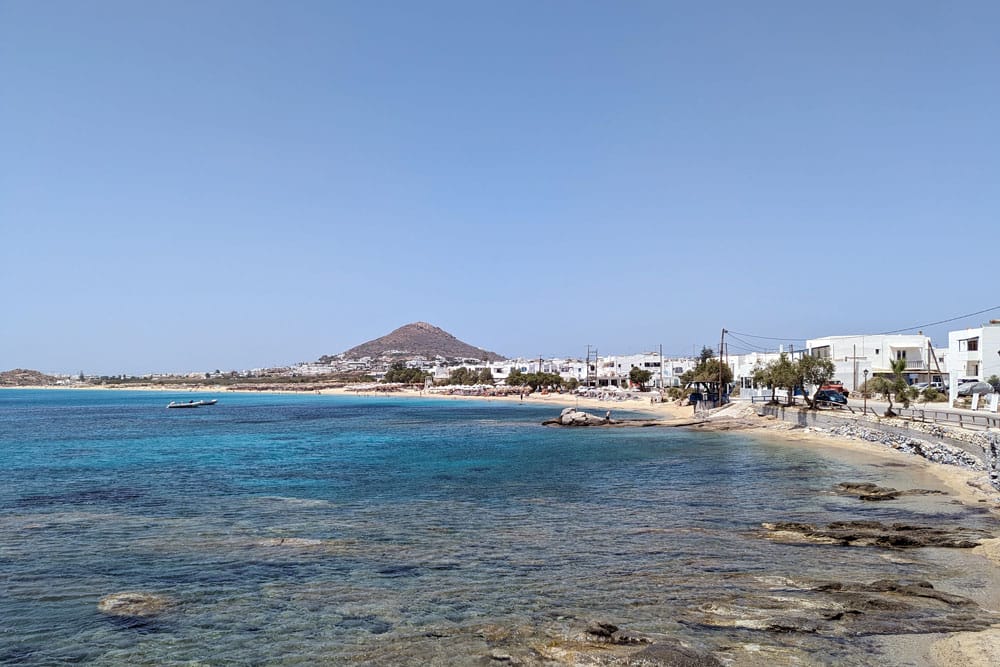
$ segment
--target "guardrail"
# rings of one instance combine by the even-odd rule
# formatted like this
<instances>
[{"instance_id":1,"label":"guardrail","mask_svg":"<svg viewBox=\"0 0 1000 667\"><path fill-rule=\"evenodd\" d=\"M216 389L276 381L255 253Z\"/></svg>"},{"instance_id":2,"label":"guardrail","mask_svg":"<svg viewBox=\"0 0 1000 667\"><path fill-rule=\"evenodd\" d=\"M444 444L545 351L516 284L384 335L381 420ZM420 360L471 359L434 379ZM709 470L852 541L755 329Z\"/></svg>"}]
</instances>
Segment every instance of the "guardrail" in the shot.
<instances>
[{"instance_id":1,"label":"guardrail","mask_svg":"<svg viewBox=\"0 0 1000 667\"><path fill-rule=\"evenodd\" d=\"M1000 428L1000 416L968 414L965 413L911 408L900 408L895 410L901 417L908 418L914 421L956 423L963 428L980 426L984 428Z\"/></svg>"},{"instance_id":2,"label":"guardrail","mask_svg":"<svg viewBox=\"0 0 1000 667\"><path fill-rule=\"evenodd\" d=\"M962 428L977 429L1000 428L1000 415L975 414L919 408L911 408L893 407L896 417L927 423L943 423L957 425ZM878 418L884 417L885 407L860 407L826 401L818 401L819 406L825 409L848 412L853 415L862 416L868 415ZM752 404L761 403L771 403L771 397L755 397L750 398ZM786 399L780 398L776 407L788 407ZM801 405L805 403L797 395L791 405Z\"/></svg>"},{"instance_id":3,"label":"guardrail","mask_svg":"<svg viewBox=\"0 0 1000 667\"><path fill-rule=\"evenodd\" d=\"M761 403L770 403L772 400L770 396L751 396L750 400L752 404ZM787 399L788 398L779 396L776 400L778 405L782 407L788 406ZM801 396L794 396L791 405L801 405L805 404Z\"/></svg>"},{"instance_id":4,"label":"guardrail","mask_svg":"<svg viewBox=\"0 0 1000 667\"><path fill-rule=\"evenodd\" d=\"M929 423L941 423L956 424L961 428L1000 428L1000 416L971 414L956 412L911 408L894 407L893 411L900 418ZM862 407L832 403L825 403L824 407L847 411L854 415L864 416L869 415L878 418L884 417L884 408Z\"/></svg>"}]
</instances>

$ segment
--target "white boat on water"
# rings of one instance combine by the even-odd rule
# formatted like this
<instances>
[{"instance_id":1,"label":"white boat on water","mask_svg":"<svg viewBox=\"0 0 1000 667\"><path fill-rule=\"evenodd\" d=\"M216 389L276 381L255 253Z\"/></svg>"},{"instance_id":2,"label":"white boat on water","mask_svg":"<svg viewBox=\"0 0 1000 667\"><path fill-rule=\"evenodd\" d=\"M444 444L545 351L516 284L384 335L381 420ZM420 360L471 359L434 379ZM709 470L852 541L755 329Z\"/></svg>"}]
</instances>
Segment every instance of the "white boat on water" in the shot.
<instances>
[{"instance_id":1,"label":"white boat on water","mask_svg":"<svg viewBox=\"0 0 1000 667\"><path fill-rule=\"evenodd\" d=\"M187 402L179 402L171 401L167 406L167 408L195 408L205 406L214 405L218 402L216 398L209 400L191 400Z\"/></svg>"}]
</instances>

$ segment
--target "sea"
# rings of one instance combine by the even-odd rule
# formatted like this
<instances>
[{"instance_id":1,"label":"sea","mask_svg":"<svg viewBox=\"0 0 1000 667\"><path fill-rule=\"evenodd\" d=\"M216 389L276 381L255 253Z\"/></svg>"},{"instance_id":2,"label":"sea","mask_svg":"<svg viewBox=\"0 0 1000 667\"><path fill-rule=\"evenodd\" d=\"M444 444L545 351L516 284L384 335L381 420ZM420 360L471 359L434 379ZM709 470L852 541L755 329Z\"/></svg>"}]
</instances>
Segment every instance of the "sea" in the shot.
<instances>
[{"instance_id":1,"label":"sea","mask_svg":"<svg viewBox=\"0 0 1000 667\"><path fill-rule=\"evenodd\" d=\"M544 404L393 397L0 389L0 665L357 665L496 664L574 644L590 622L610 623L655 640L672 637L705 651L731 651L735 645L773 653L773 664L901 664L878 638L768 632L700 623L698 611L707 605L757 596L788 579L863 581L891 578L928 579L942 589L967 592L988 585L967 555L915 549L901 556L879 549L775 542L762 536L764 522L864 520L947 523L995 529L992 517L947 495L917 496L887 503L866 503L831 492L843 480L931 488L935 480L898 463L832 449L794 446L751 433L714 433L662 428L564 429L540 426L560 408ZM128 591L148 593L166 604L155 616L120 616L100 611L102 597ZM168 401L217 398L218 405L168 411Z\"/></svg>"}]
</instances>

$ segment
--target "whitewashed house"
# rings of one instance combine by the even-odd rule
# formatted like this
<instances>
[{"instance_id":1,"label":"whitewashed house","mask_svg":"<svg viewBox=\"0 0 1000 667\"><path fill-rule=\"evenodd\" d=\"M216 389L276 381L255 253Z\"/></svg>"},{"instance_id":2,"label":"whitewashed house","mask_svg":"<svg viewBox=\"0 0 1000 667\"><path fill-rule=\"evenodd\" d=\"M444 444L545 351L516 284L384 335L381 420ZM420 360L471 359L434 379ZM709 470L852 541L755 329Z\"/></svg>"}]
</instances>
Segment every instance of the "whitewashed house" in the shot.
<instances>
[{"instance_id":1,"label":"whitewashed house","mask_svg":"<svg viewBox=\"0 0 1000 667\"><path fill-rule=\"evenodd\" d=\"M906 380L911 383L919 381L943 381L947 374L947 369L932 347L930 338L922 334L869 334L863 335L831 336L807 340L806 346L808 353L814 356L832 359L835 367L835 379L839 379L848 390L854 391L864 383L866 369L869 377L892 375L891 362L898 359L906 359Z\"/></svg>"},{"instance_id":2,"label":"whitewashed house","mask_svg":"<svg viewBox=\"0 0 1000 667\"><path fill-rule=\"evenodd\" d=\"M991 320L989 324L979 327L949 332L948 362L951 369L949 388L949 400L954 401L957 396L958 385L964 380L984 381L993 375L1000 375L1000 320Z\"/></svg>"}]
</instances>

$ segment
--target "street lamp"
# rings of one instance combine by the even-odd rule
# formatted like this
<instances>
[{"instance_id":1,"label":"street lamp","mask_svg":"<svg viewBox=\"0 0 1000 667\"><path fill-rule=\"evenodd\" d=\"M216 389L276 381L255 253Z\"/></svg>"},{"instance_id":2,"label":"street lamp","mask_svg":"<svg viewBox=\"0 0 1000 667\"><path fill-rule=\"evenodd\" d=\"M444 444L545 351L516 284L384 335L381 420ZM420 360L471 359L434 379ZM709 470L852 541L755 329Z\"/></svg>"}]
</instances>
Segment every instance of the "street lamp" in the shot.
<instances>
[{"instance_id":1,"label":"street lamp","mask_svg":"<svg viewBox=\"0 0 1000 667\"><path fill-rule=\"evenodd\" d=\"M864 405L863 414L865 414L867 410L867 380L869 373L869 369L864 369L863 371L864 379L863 392Z\"/></svg>"}]
</instances>

